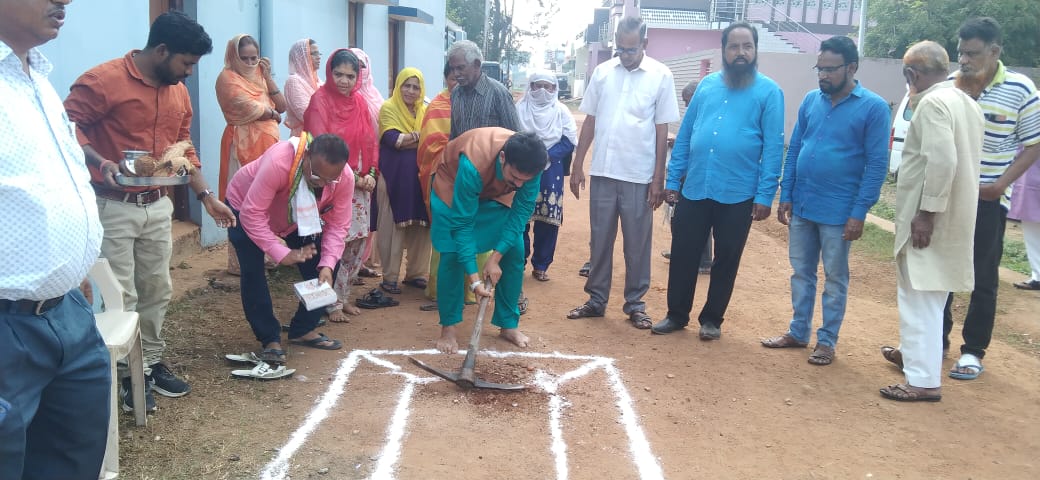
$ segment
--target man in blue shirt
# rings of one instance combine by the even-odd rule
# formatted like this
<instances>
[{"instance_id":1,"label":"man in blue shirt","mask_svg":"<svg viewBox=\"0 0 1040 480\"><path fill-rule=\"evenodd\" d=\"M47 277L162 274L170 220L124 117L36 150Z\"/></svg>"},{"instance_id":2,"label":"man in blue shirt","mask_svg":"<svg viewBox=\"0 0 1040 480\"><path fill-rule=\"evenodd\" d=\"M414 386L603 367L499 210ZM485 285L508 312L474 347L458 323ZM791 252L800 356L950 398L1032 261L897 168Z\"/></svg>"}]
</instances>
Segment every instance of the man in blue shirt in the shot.
<instances>
[{"instance_id":1,"label":"man in blue shirt","mask_svg":"<svg viewBox=\"0 0 1040 480\"><path fill-rule=\"evenodd\" d=\"M784 146L784 107L782 91L775 82L757 71L757 29L745 23L733 23L722 32L723 71L706 76L701 82L685 115L674 145L666 183L666 202L677 204L672 223L671 261L669 268L667 316L652 327L652 333L665 334L684 328L688 323L697 279L700 256L711 231L715 242L715 259L711 272L707 300L699 316L701 340L718 340L721 335L720 327L731 296L741 256L752 222L768 218L777 188Z\"/></svg>"},{"instance_id":2,"label":"man in blue shirt","mask_svg":"<svg viewBox=\"0 0 1040 480\"><path fill-rule=\"evenodd\" d=\"M849 278L848 257L851 242L860 238L867 210L878 200L880 189L887 172L890 123L890 109L882 98L861 86L854 78L858 68L857 46L847 37L836 36L822 42L815 70L819 80L819 90L809 91L801 104L783 170L778 220L789 227L789 257L792 268L791 285L793 313L788 332L762 341L763 346L771 348L804 348L810 340L819 262L822 256L825 274L825 285L822 299L823 323L817 334L817 344L807 361L816 365L828 365L833 361L839 330L845 314Z\"/></svg>"}]
</instances>

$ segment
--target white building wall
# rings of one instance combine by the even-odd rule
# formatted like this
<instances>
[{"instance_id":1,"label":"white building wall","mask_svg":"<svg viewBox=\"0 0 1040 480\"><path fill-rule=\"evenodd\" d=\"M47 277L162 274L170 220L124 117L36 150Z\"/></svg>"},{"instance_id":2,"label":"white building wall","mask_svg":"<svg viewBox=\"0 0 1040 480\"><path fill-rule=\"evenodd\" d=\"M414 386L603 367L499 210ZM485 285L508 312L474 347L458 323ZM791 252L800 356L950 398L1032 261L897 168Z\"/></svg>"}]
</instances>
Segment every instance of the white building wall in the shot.
<instances>
[{"instance_id":1,"label":"white building wall","mask_svg":"<svg viewBox=\"0 0 1040 480\"><path fill-rule=\"evenodd\" d=\"M406 5L416 7L433 16L433 24L407 23L404 29L404 46L403 67L416 67L423 73L424 77L427 97L431 98L444 88L443 71L445 49L443 48L446 24L445 2L441 0L408 0Z\"/></svg>"}]
</instances>

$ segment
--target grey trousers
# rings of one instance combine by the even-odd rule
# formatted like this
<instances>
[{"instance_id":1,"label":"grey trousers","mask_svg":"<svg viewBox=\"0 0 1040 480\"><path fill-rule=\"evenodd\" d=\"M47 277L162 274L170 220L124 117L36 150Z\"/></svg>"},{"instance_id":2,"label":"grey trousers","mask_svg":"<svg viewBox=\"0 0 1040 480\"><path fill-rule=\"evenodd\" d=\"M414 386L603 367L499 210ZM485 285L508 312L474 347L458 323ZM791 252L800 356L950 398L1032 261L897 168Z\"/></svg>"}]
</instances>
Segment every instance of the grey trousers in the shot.
<instances>
[{"instance_id":1,"label":"grey trousers","mask_svg":"<svg viewBox=\"0 0 1040 480\"><path fill-rule=\"evenodd\" d=\"M650 281L653 213L647 203L649 184L641 184L617 180L600 176L592 176L590 182L591 269L584 290L590 297L588 303L599 311L605 311L609 298L613 269L613 251L618 228L619 217L622 232L625 267L624 311L627 315L637 311L645 311L645 304L642 299L649 289Z\"/></svg>"}]
</instances>

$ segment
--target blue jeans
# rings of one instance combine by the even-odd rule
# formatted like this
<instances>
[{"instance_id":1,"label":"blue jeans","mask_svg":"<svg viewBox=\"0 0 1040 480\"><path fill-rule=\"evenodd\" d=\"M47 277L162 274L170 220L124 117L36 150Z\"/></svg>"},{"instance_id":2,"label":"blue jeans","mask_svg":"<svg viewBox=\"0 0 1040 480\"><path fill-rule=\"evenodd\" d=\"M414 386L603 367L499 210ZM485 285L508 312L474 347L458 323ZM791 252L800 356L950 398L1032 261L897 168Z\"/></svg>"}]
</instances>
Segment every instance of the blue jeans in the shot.
<instances>
[{"instance_id":1,"label":"blue jeans","mask_svg":"<svg viewBox=\"0 0 1040 480\"><path fill-rule=\"evenodd\" d=\"M821 256L823 261L825 274L825 285L822 297L823 325L817 332L817 343L834 347L838 340L838 334L845 315L849 277L848 258L851 242L842 239L845 225L826 225L810 221L795 215L791 219L789 233L789 257L793 272L791 279L791 289L793 312L789 333L800 342L809 342L816 294L817 272Z\"/></svg>"},{"instance_id":2,"label":"blue jeans","mask_svg":"<svg viewBox=\"0 0 1040 480\"><path fill-rule=\"evenodd\" d=\"M110 411L111 374L108 351L96 327L93 312L77 288L67 294L61 303L40 316L0 312L0 397L11 404L6 416L0 422L0 479L71 479L93 480L98 477L105 451Z\"/></svg>"},{"instance_id":3,"label":"blue jeans","mask_svg":"<svg viewBox=\"0 0 1040 480\"><path fill-rule=\"evenodd\" d=\"M257 246L243 229L238 211L229 205L236 217L237 225L228 229L228 238L230 243L234 245L240 266L240 294L245 316L262 348L271 343L281 343L281 325L275 315L264 264L264 252ZM322 244L320 235L312 237L300 237L294 232L283 238L289 248L294 249L313 243L317 249L317 253L308 261L296 264L302 279L307 280L318 278L318 266L321 256ZM288 336L289 340L299 338L316 329L321 317L325 312L324 307L309 312L301 301L291 321ZM333 279L339 270L339 262L336 262L333 272Z\"/></svg>"}]
</instances>

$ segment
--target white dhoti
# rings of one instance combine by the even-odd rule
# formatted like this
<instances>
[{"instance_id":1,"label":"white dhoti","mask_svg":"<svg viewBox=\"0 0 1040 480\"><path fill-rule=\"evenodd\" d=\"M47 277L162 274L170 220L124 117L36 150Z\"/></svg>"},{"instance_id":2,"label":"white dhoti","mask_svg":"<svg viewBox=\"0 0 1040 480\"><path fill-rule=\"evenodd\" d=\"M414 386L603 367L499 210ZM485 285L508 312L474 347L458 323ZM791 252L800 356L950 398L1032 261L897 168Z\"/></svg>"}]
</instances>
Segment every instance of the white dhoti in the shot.
<instances>
[{"instance_id":1,"label":"white dhoti","mask_svg":"<svg viewBox=\"0 0 1040 480\"><path fill-rule=\"evenodd\" d=\"M921 388L937 388L941 386L942 368L943 311L949 291L927 291L914 289L907 271L907 263L905 254L899 254L897 258L898 292L898 307L900 322L901 351L904 365L903 370L908 385Z\"/></svg>"}]
</instances>

